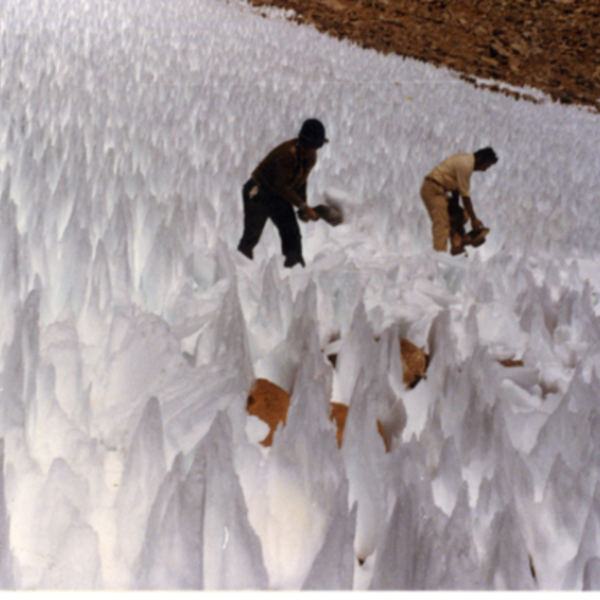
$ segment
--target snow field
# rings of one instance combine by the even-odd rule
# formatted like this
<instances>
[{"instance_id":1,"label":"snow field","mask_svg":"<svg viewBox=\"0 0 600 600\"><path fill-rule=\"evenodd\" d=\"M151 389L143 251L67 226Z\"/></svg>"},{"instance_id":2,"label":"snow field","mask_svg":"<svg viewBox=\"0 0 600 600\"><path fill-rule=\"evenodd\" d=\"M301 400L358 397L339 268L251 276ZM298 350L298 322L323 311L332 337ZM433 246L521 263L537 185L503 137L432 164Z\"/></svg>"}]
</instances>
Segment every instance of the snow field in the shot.
<instances>
[{"instance_id":1,"label":"snow field","mask_svg":"<svg viewBox=\"0 0 600 600\"><path fill-rule=\"evenodd\" d=\"M526 103L472 88L447 70L359 49L286 21L280 13L223 1L6 0L0 7L0 425L4 453L0 519L0 584L6 588L409 589L582 589L599 581L598 415L600 347L597 217L600 129L596 115L574 107ZM235 251L242 224L241 187L258 161L277 143L294 136L307 116L322 119L330 139L308 184L313 203L327 193L343 200L349 218L335 230L322 223L302 226L307 269L283 270L276 231L269 224L251 263ZM433 254L428 219L418 195L422 178L447 154L493 145L501 162L472 181L476 212L493 230L486 245L462 259ZM243 409L253 378L266 377L293 393L288 419L268 451L259 445L261 425ZM428 349L432 359L427 378L411 391L403 387L398 335ZM341 452L328 417L331 399L351 405ZM388 454L376 430L380 419L392 444ZM324 355L333 347L339 355L335 370ZM522 359L521 367L502 367L502 359Z\"/></svg>"}]
</instances>

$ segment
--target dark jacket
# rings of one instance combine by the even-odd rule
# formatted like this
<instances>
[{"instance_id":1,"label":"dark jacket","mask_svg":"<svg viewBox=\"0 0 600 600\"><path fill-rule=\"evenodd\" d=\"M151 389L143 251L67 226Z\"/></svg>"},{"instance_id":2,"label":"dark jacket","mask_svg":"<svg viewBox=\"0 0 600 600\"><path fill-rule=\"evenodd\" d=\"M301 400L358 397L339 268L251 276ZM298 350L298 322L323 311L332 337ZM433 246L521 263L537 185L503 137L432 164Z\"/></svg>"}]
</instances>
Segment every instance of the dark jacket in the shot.
<instances>
[{"instance_id":1,"label":"dark jacket","mask_svg":"<svg viewBox=\"0 0 600 600\"><path fill-rule=\"evenodd\" d=\"M306 184L308 176L317 161L316 150L312 156L301 160L298 149L299 143L297 138L285 142L276 147L265 157L252 174L252 178L259 186L272 194L283 198L298 208L306 202Z\"/></svg>"}]
</instances>

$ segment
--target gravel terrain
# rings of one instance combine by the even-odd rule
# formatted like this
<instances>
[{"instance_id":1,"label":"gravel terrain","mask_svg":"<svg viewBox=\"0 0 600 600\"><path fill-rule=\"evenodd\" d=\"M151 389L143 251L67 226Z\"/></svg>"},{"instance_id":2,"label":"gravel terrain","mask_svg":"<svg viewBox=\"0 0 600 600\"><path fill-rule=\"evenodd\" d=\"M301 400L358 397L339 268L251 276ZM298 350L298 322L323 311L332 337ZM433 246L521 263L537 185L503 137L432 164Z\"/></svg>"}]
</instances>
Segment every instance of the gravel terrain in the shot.
<instances>
[{"instance_id":1,"label":"gravel terrain","mask_svg":"<svg viewBox=\"0 0 600 600\"><path fill-rule=\"evenodd\" d=\"M549 94L552 99L565 104L576 103L600 110L600 7L595 0L257 0L249 0L256 6L269 5L293 10L298 21L314 25L319 30L339 38L347 38L365 47L385 53L394 53L454 69L475 85L482 86L481 79L503 82L516 86L530 86ZM485 81L484 87L496 88L494 82ZM535 101L531 95L523 95L527 100Z\"/></svg>"}]
</instances>

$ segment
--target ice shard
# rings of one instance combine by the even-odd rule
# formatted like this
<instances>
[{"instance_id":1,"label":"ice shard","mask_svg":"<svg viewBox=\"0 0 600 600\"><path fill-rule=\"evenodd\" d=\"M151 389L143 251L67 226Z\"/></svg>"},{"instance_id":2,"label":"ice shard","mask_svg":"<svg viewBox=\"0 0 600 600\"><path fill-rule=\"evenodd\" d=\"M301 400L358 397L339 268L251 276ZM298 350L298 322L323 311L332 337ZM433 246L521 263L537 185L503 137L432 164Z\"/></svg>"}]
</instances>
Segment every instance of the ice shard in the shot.
<instances>
[{"instance_id":1,"label":"ice shard","mask_svg":"<svg viewBox=\"0 0 600 600\"><path fill-rule=\"evenodd\" d=\"M187 474L183 473L183 456L179 456L163 482L151 511L137 569L139 585L145 588L160 589L263 589L269 584L262 558L260 541L249 523L241 486L233 468L232 457L229 448L231 438L230 425L222 412L216 419L209 433L198 445L193 454L193 461Z\"/></svg>"},{"instance_id":2,"label":"ice shard","mask_svg":"<svg viewBox=\"0 0 600 600\"><path fill-rule=\"evenodd\" d=\"M450 70L359 47L295 22L290 11L220 0L1 0L0 13L0 436L3 440L0 504L0 587L23 589L490 589L590 589L598 587L598 489L600 478L600 294L598 217L600 127L595 113L555 102L532 90L536 103L475 87ZM245 223L241 188L263 156L284 140L293 138L309 116L323 120L329 137L307 182L307 201L314 206L332 197L344 204L345 221L334 228L323 221L299 224L306 266L284 267L279 232L268 220L251 261L236 250ZM491 229L485 244L457 257L431 250L431 223L418 195L423 179L447 155L493 145L501 159L489 172L472 175L475 210ZM247 412L247 397L255 379L266 377L292 394L286 421L275 431L271 448L261 446L262 427ZM412 390L404 386L399 344L400 335L431 355L426 377ZM330 417L332 400L349 407L341 449Z\"/></svg>"},{"instance_id":3,"label":"ice shard","mask_svg":"<svg viewBox=\"0 0 600 600\"><path fill-rule=\"evenodd\" d=\"M132 562L139 554L148 517L160 485L166 473L166 468L163 445L163 430L159 402L154 396L147 402L132 440L127 456L121 481L115 503L117 514L117 523L119 554L124 561Z\"/></svg>"},{"instance_id":4,"label":"ice shard","mask_svg":"<svg viewBox=\"0 0 600 600\"><path fill-rule=\"evenodd\" d=\"M4 440L0 439L0 463L1 467L0 480L0 587L3 589L13 589L15 582L13 571L13 557L11 549L10 536L10 518L7 512L5 489L4 462Z\"/></svg>"}]
</instances>

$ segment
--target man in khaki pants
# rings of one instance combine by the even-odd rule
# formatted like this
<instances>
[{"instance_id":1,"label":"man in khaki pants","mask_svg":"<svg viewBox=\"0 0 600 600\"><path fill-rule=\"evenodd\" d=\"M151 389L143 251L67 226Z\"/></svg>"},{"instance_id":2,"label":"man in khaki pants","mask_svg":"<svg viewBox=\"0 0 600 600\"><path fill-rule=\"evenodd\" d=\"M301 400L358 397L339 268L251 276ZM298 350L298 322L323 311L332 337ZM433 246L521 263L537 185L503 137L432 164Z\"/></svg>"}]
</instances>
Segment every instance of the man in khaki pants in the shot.
<instances>
[{"instance_id":1,"label":"man in khaki pants","mask_svg":"<svg viewBox=\"0 0 600 600\"><path fill-rule=\"evenodd\" d=\"M421 188L421 197L431 219L432 223L433 247L436 251L446 252L448 237L451 242L451 253L454 255L463 253L465 244L474 243L475 238L464 232L464 224L470 218L473 234L484 232L484 225L476 216L471 202L470 189L470 179L473 171L485 171L499 160L492 148L488 147L472 153L462 153L451 156L438 165L431 173L426 176ZM459 197L463 198L464 210L460 207ZM487 230L480 239L483 240Z\"/></svg>"}]
</instances>

